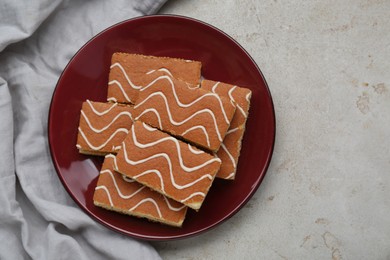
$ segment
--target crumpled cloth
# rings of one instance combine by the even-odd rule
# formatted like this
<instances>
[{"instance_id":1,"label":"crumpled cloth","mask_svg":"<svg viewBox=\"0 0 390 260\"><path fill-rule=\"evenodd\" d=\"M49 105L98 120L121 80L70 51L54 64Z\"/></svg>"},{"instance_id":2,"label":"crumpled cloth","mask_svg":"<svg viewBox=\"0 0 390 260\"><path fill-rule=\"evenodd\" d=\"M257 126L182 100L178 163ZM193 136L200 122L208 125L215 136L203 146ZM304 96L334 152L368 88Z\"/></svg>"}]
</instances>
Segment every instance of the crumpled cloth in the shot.
<instances>
[{"instance_id":1,"label":"crumpled cloth","mask_svg":"<svg viewBox=\"0 0 390 260\"><path fill-rule=\"evenodd\" d=\"M2 0L0 6L0 167L0 259L160 259L159 255L148 243L127 237L103 227L88 216L76 205L67 193L58 178L52 163L48 146L47 125L49 106L56 83L63 69L78 49L92 37L104 29L118 22L137 16L156 13L166 0L117 0L113 1L101 0L30 0L26 1Z\"/></svg>"}]
</instances>

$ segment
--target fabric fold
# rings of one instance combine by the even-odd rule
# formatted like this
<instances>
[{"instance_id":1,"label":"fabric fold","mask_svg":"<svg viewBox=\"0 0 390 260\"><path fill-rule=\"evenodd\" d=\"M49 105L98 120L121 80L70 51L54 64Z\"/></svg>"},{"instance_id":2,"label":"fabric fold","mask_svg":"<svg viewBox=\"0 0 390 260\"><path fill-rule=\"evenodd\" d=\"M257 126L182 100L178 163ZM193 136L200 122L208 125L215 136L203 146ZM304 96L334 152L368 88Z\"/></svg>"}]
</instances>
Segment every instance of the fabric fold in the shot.
<instances>
[{"instance_id":1,"label":"fabric fold","mask_svg":"<svg viewBox=\"0 0 390 260\"><path fill-rule=\"evenodd\" d=\"M52 164L48 145L47 130L47 118L52 95L57 81L63 69L80 47L95 35L104 29L126 19L146 14L153 14L164 4L165 0L129 1L122 0L118 1L84 1L78 0L70 1L32 0L25 3L8 0L2 3L0 10L0 67L0 151L2 155L0 159L0 202L2 206L0 212L0 259L160 259L157 253L148 243L127 237L103 227L88 216L75 204L63 187Z\"/></svg>"}]
</instances>

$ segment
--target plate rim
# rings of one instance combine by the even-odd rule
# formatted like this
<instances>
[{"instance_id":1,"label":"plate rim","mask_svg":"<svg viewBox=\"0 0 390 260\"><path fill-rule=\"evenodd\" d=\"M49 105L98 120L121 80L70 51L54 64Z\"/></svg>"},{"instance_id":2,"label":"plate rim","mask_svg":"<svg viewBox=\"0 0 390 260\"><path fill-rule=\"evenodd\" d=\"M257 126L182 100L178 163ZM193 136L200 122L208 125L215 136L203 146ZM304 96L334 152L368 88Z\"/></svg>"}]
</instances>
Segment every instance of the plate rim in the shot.
<instances>
[{"instance_id":1,"label":"plate rim","mask_svg":"<svg viewBox=\"0 0 390 260\"><path fill-rule=\"evenodd\" d=\"M264 75L255 61L244 47L229 35L220 29L206 22L187 16L172 14L154 14L152 15L147 15L130 18L114 24L102 30L82 45L74 54L62 71L54 88L49 107L47 130L48 139L51 161L54 166L57 175L61 181L62 185L73 200L90 218L113 231L138 239L149 241L166 241L182 239L193 237L209 231L218 226L232 217L245 206L246 203L251 199L258 189L268 171L272 158L274 150L276 137L276 117L273 99L267 82ZM157 17L171 19L181 19L196 23L201 24L214 30L223 35L236 45L251 61L256 68L263 81L270 105L272 114L272 123L271 127L272 135L272 143L266 157L266 163L264 166L262 173L253 185L252 189L249 193L236 207L223 217L201 229L183 234L167 236L160 236L144 235L124 230L104 221L89 210L85 205L80 202L70 189L62 175L60 173L60 167L53 153L54 148L51 138L51 122L53 102L55 102L57 90L62 77L77 55L89 45L93 41L100 36L118 26L136 21L152 19Z\"/></svg>"}]
</instances>

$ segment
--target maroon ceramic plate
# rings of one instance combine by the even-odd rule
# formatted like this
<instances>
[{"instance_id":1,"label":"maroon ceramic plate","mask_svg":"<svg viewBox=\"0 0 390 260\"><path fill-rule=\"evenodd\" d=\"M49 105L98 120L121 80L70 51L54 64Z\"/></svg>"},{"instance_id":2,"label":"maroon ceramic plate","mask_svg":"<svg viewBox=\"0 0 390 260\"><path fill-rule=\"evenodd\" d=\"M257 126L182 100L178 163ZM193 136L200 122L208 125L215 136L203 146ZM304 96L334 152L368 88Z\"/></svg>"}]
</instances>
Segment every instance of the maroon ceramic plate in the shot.
<instances>
[{"instance_id":1,"label":"maroon ceramic plate","mask_svg":"<svg viewBox=\"0 0 390 260\"><path fill-rule=\"evenodd\" d=\"M246 51L230 37L221 31L203 22L189 18L177 16L158 15L137 18L122 22L103 31L82 47L71 60L61 75L53 95L49 116L48 130L51 155L59 177L69 194L86 213L109 228L137 238L152 240L165 240L181 238L195 235L214 227L235 214L251 197L259 186L265 174L272 156L275 134L275 118L272 100L268 87L258 67ZM150 55L174 57L201 61L203 65L202 74L207 79L217 80L248 87L253 91L251 106L235 181L215 180L199 212L189 210L182 228L175 228L158 224L108 211L94 206L92 199L102 161L102 158L79 154L76 148L77 130L82 102L88 99L95 101L106 101L107 86L111 55L117 51Z\"/></svg>"}]
</instances>

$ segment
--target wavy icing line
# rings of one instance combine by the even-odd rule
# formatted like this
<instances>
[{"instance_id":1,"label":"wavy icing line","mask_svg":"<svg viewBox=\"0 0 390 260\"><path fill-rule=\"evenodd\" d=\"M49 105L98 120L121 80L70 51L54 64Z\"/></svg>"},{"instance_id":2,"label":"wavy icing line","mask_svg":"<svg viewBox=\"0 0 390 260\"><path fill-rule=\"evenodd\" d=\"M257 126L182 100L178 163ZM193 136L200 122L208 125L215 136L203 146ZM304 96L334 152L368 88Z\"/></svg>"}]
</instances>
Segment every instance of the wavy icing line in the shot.
<instances>
[{"instance_id":1,"label":"wavy icing line","mask_svg":"<svg viewBox=\"0 0 390 260\"><path fill-rule=\"evenodd\" d=\"M234 168L236 168L236 163L234 158L230 152L229 151L224 144L221 144L221 146L223 149L227 154L229 158L232 163Z\"/></svg>"},{"instance_id":2,"label":"wavy icing line","mask_svg":"<svg viewBox=\"0 0 390 260\"><path fill-rule=\"evenodd\" d=\"M233 179L233 178L235 175L235 171L234 171L228 175L225 179Z\"/></svg>"},{"instance_id":3,"label":"wavy icing line","mask_svg":"<svg viewBox=\"0 0 390 260\"><path fill-rule=\"evenodd\" d=\"M206 178L213 180L212 176L208 174L204 175L201 177L191 182L184 185L177 184L174 178L172 169L172 165L171 161L169 157L166 153L158 153L140 160L136 161L130 160L127 155L127 152L125 143L123 143L124 155L125 161L129 164L134 166L135 165L141 164L155 158L161 157L165 158L168 163L169 168L170 172L170 178L172 185L177 189L181 189L179 190L185 189L192 186L198 182ZM161 173L158 170L148 170L138 175L142 175L146 172L150 173L153 172L155 173L158 172L161 174L157 174L157 175L162 183L164 182L162 178ZM218 157L213 159L218 159L219 161ZM134 180L137 177L133 177Z\"/></svg>"},{"instance_id":4,"label":"wavy icing line","mask_svg":"<svg viewBox=\"0 0 390 260\"><path fill-rule=\"evenodd\" d=\"M160 115L158 111L156 109L152 108L147 108L149 109L145 109L140 115L135 118L135 120L138 120L140 117L149 112L153 112L157 117L158 122L160 130L161 129L163 129Z\"/></svg>"},{"instance_id":5,"label":"wavy icing line","mask_svg":"<svg viewBox=\"0 0 390 260\"><path fill-rule=\"evenodd\" d=\"M153 73L157 71L161 71L166 73L172 77L173 77L172 73L167 69L165 68L161 68L157 70L152 70L146 73L147 75Z\"/></svg>"},{"instance_id":6,"label":"wavy icing line","mask_svg":"<svg viewBox=\"0 0 390 260\"><path fill-rule=\"evenodd\" d=\"M163 196L164 199L166 203L170 210L177 211L179 211L186 207L187 206L183 205L179 207L173 207L170 203L168 199L167 200L166 196Z\"/></svg>"},{"instance_id":7,"label":"wavy icing line","mask_svg":"<svg viewBox=\"0 0 390 260\"><path fill-rule=\"evenodd\" d=\"M154 200L150 198L146 198L142 200L136 204L136 205L129 209L129 211L133 211L139 206L147 202L151 202L155 206L157 211L160 218L162 218L162 215L159 207L155 200Z\"/></svg>"},{"instance_id":8,"label":"wavy icing line","mask_svg":"<svg viewBox=\"0 0 390 260\"><path fill-rule=\"evenodd\" d=\"M194 193L193 193L189 196L186 198L182 200L179 201L182 203L184 203L192 198L196 196L200 196L205 197L206 195L205 193L201 192L196 192Z\"/></svg>"},{"instance_id":9,"label":"wavy icing line","mask_svg":"<svg viewBox=\"0 0 390 260\"><path fill-rule=\"evenodd\" d=\"M133 197L144 189L147 186L142 186L137 190L131 194L127 195L124 195L121 191L111 170L107 169L102 171L101 170L100 174L109 174L113 182L117 192L119 196L123 199L129 199ZM157 212L158 211L160 218L162 217L161 213L160 208L154 199L150 198L146 198L133 207L129 210L131 211L135 210L138 206L148 201L152 202L156 207ZM163 196L165 202L169 209L175 211L179 211L186 207L187 206L183 205L180 207L173 207L165 196ZM112 206L114 206L110 193L106 186L102 185L99 186L95 188L96 190L101 189L105 190L109 199L111 207ZM114 155L110 154L106 156L106 157L115 159L114 160L114 164L116 164L116 158Z\"/></svg>"},{"instance_id":10,"label":"wavy icing line","mask_svg":"<svg viewBox=\"0 0 390 260\"><path fill-rule=\"evenodd\" d=\"M246 96L246 99L248 103L250 103L251 93L250 91Z\"/></svg>"},{"instance_id":11,"label":"wavy icing line","mask_svg":"<svg viewBox=\"0 0 390 260\"><path fill-rule=\"evenodd\" d=\"M119 188L115 178L111 170L107 169L102 171L101 170L100 174L105 174L105 173L109 174L113 182L117 192L119 196L123 199L129 199L133 197L140 192L145 188L145 186L141 186L139 189L131 194L128 195L124 195Z\"/></svg>"},{"instance_id":12,"label":"wavy icing line","mask_svg":"<svg viewBox=\"0 0 390 260\"><path fill-rule=\"evenodd\" d=\"M130 183L132 183L136 181L124 175L121 175L124 181Z\"/></svg>"},{"instance_id":13,"label":"wavy icing line","mask_svg":"<svg viewBox=\"0 0 390 260\"><path fill-rule=\"evenodd\" d=\"M194 126L188 129L181 134L183 136L187 134L189 132L197 129L201 129L203 132L206 138L207 146L210 147L210 143L209 136L205 127L203 126L197 125L199 126Z\"/></svg>"},{"instance_id":14,"label":"wavy icing line","mask_svg":"<svg viewBox=\"0 0 390 260\"><path fill-rule=\"evenodd\" d=\"M165 189L163 179L162 181L162 176L160 171L155 169L151 169L153 170L147 170L139 174L132 177L135 180L145 175L147 175L151 173L154 173L159 177L160 181L160 187L161 191L165 193Z\"/></svg>"},{"instance_id":15,"label":"wavy icing line","mask_svg":"<svg viewBox=\"0 0 390 260\"><path fill-rule=\"evenodd\" d=\"M144 123L143 124L144 128L151 132L157 131L157 128L152 127Z\"/></svg>"},{"instance_id":16,"label":"wavy icing line","mask_svg":"<svg viewBox=\"0 0 390 260\"><path fill-rule=\"evenodd\" d=\"M112 200L111 195L107 187L103 185L99 185L101 186L97 186L95 189L95 191L99 190L101 189L105 191L110 203L110 206L113 207L114 205Z\"/></svg>"},{"instance_id":17,"label":"wavy icing line","mask_svg":"<svg viewBox=\"0 0 390 260\"><path fill-rule=\"evenodd\" d=\"M231 100L233 100L235 102L236 106L240 111L245 118L247 118L247 115L243 109L236 101L232 95L233 91L238 87L236 86L235 86L229 90L228 94Z\"/></svg>"},{"instance_id":18,"label":"wavy icing line","mask_svg":"<svg viewBox=\"0 0 390 260\"><path fill-rule=\"evenodd\" d=\"M120 132L124 132L124 133L128 134L129 130L125 128L118 128L103 144L99 146L96 146L92 145L80 127L78 129L81 135L88 145L88 146L94 150L99 150L106 146L115 136L117 134Z\"/></svg>"},{"instance_id":19,"label":"wavy icing line","mask_svg":"<svg viewBox=\"0 0 390 260\"><path fill-rule=\"evenodd\" d=\"M187 172L192 172L200 169L216 161L220 161L220 159L216 158L211 159L204 163L196 166L194 167L188 167L184 164L183 159L181 154L181 150L179 142L177 139L170 136L165 137L153 142L145 143L140 143L137 139L134 128L136 127L132 126L131 130L132 136L134 143L137 147L142 149L151 147L163 142L167 141L171 141L175 143L178 159L179 157L179 163L182 169ZM207 175L211 177L209 178L212 179L212 175ZM143 123L144 128L145 127L146 123ZM201 153L204 154L204 152Z\"/></svg>"},{"instance_id":20,"label":"wavy icing line","mask_svg":"<svg viewBox=\"0 0 390 260\"><path fill-rule=\"evenodd\" d=\"M116 158L117 157L113 154L109 154L104 157L106 158L111 158L113 160L114 168L114 169L118 169ZM122 174L121 175L124 181L128 182L129 183L137 182L135 180L128 177Z\"/></svg>"},{"instance_id":21,"label":"wavy icing line","mask_svg":"<svg viewBox=\"0 0 390 260\"><path fill-rule=\"evenodd\" d=\"M158 91L151 94L141 102L135 106L134 105L134 109L136 109L143 104L153 97L156 96L160 96L163 98L166 108L167 113L171 124L177 126L181 125L185 123L190 120L197 115L204 113L208 113L212 117L214 124L215 130L217 134L219 141L222 142L223 138L222 140L221 134L218 127L217 120L214 114L210 109L206 108L199 110L196 112L192 114L185 119L181 121L175 121L172 116L171 111L171 109L168 103L168 101L166 97L161 91ZM158 118L160 128L162 129L161 117L160 117L159 113L156 109L152 108L148 108L150 109L145 109L140 115L136 117L137 121L140 117L148 112L154 112ZM207 141L209 138L208 134L207 133L206 137Z\"/></svg>"},{"instance_id":22,"label":"wavy icing line","mask_svg":"<svg viewBox=\"0 0 390 260\"><path fill-rule=\"evenodd\" d=\"M121 148L121 146L115 146L113 145L111 150L114 151L119 151Z\"/></svg>"},{"instance_id":23,"label":"wavy icing line","mask_svg":"<svg viewBox=\"0 0 390 260\"><path fill-rule=\"evenodd\" d=\"M115 107L119 104L115 103L107 109L101 112L97 111L94 107L90 101L90 100L87 99L86 101L92 110L96 115L100 116L104 115L108 113Z\"/></svg>"},{"instance_id":24,"label":"wavy icing line","mask_svg":"<svg viewBox=\"0 0 390 260\"><path fill-rule=\"evenodd\" d=\"M81 113L83 117L87 123L90 129L94 131L96 133L100 133L106 130L120 117L124 115L128 116L132 122L132 115L127 111L123 111L116 115L116 117L108 124L104 127L100 129L94 128L86 115L85 115L84 111L81 111Z\"/></svg>"},{"instance_id":25,"label":"wavy icing line","mask_svg":"<svg viewBox=\"0 0 390 260\"><path fill-rule=\"evenodd\" d=\"M237 107L246 119L247 116L247 112L246 114L242 107L238 104L232 95L233 91L237 88L237 86L233 86L233 88L232 88L228 91L228 95L231 101L233 101L236 107ZM217 82L213 85L212 90L213 91L211 92L216 93L216 89L220 83L221 82ZM245 97L249 104L249 101L250 93L248 93Z\"/></svg>"},{"instance_id":26,"label":"wavy icing line","mask_svg":"<svg viewBox=\"0 0 390 260\"><path fill-rule=\"evenodd\" d=\"M104 157L106 158L110 158L113 159L113 163L115 168L117 168L117 164L116 157L114 154L108 154Z\"/></svg>"},{"instance_id":27,"label":"wavy icing line","mask_svg":"<svg viewBox=\"0 0 390 260\"><path fill-rule=\"evenodd\" d=\"M130 86L135 89L140 89L143 87L141 86L135 85L130 79L127 74L125 70L119 62L117 62L113 64L110 67L110 69L113 69L115 67L119 67L119 68L122 72Z\"/></svg>"},{"instance_id":28,"label":"wavy icing line","mask_svg":"<svg viewBox=\"0 0 390 260\"><path fill-rule=\"evenodd\" d=\"M113 80L109 82L108 85L111 85L116 84L120 89L123 96L125 97L126 101L131 102L130 98L128 96L123 88L123 87L120 82L116 80Z\"/></svg>"},{"instance_id":29,"label":"wavy icing line","mask_svg":"<svg viewBox=\"0 0 390 260\"><path fill-rule=\"evenodd\" d=\"M200 154L205 153L203 151L195 149L189 144L188 143L188 147L190 151L194 154Z\"/></svg>"},{"instance_id":30,"label":"wavy icing line","mask_svg":"<svg viewBox=\"0 0 390 260\"><path fill-rule=\"evenodd\" d=\"M158 214L161 220L162 216L160 209L158 205L153 199L149 198L146 198L140 201L134 206L127 211L133 211L142 204L147 202L151 202L155 207ZM95 190L99 190L101 189L105 191L110 203L110 206L113 207L114 207L113 201L112 200L111 195L107 187L103 185L102 185L95 187Z\"/></svg>"},{"instance_id":31,"label":"wavy icing line","mask_svg":"<svg viewBox=\"0 0 390 260\"><path fill-rule=\"evenodd\" d=\"M227 131L225 136L230 134L239 130L239 127L235 127L237 128L230 129Z\"/></svg>"},{"instance_id":32,"label":"wavy icing line","mask_svg":"<svg viewBox=\"0 0 390 260\"><path fill-rule=\"evenodd\" d=\"M113 124L114 124L117 119L122 116L128 116L132 122L132 114L127 111L123 111L116 115L109 124L100 129L95 128L91 123L87 116L83 110L81 110L81 114L84 119L91 130L96 133L100 133L106 130ZM80 126L78 129L81 135L88 145L91 148L95 150L99 150L106 146L115 135L120 132L124 132L128 135L128 129L124 128L118 128L103 144L99 146L95 146L89 141L87 137L82 130ZM117 103L114 104L107 109L101 112L97 111L95 107L93 105L88 99L87 102L93 112L94 113L98 116L102 116L110 112L113 108L117 106ZM116 149L121 147L119 146L113 146L113 150L118 150ZM80 144L76 147L80 149L81 148Z\"/></svg>"},{"instance_id":33,"label":"wavy icing line","mask_svg":"<svg viewBox=\"0 0 390 260\"><path fill-rule=\"evenodd\" d=\"M156 172L157 175L160 176L160 178L162 189L161 189L165 194L164 185L161 178L161 174L158 170L148 170L132 178L136 179L151 172ZM171 205L166 197L166 196L163 195L163 197L165 200L167 205L170 209L175 211L179 211L185 207L185 205L182 206L178 208L176 208Z\"/></svg>"},{"instance_id":34,"label":"wavy icing line","mask_svg":"<svg viewBox=\"0 0 390 260\"><path fill-rule=\"evenodd\" d=\"M212 90L213 91L211 92L216 93L216 89L220 83L221 82L217 82L213 85Z\"/></svg>"}]
</instances>

